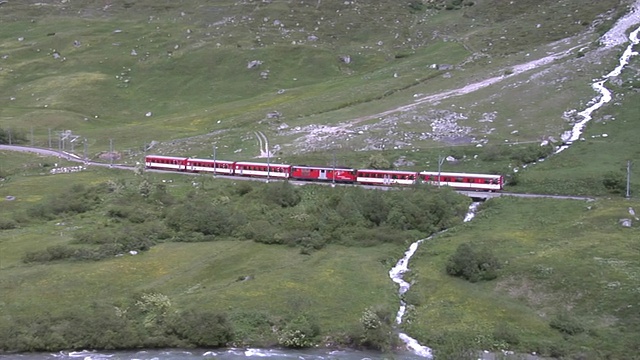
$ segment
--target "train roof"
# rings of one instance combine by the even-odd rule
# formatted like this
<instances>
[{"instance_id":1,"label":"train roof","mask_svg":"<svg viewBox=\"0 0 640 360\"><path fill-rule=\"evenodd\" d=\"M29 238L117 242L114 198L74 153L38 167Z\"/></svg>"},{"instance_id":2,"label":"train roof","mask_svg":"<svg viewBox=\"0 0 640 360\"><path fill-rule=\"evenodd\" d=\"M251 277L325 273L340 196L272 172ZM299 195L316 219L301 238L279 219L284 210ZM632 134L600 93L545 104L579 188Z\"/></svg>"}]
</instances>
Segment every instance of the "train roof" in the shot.
<instances>
[{"instance_id":1,"label":"train roof","mask_svg":"<svg viewBox=\"0 0 640 360\"><path fill-rule=\"evenodd\" d=\"M236 165L244 165L261 166L265 166L284 167L289 167L292 165L288 164L269 163L255 162L236 162Z\"/></svg>"},{"instance_id":2,"label":"train roof","mask_svg":"<svg viewBox=\"0 0 640 360\"><path fill-rule=\"evenodd\" d=\"M219 163L223 163L230 164L235 162L233 161L224 160L216 159L206 159L192 158L187 159L190 161L195 161L212 162Z\"/></svg>"},{"instance_id":3,"label":"train roof","mask_svg":"<svg viewBox=\"0 0 640 360\"><path fill-rule=\"evenodd\" d=\"M308 169L325 170L351 170L355 171L357 169L347 167L343 167L335 166L337 167L327 166L319 166L299 165L292 165L293 168L304 168Z\"/></svg>"},{"instance_id":4,"label":"train roof","mask_svg":"<svg viewBox=\"0 0 640 360\"><path fill-rule=\"evenodd\" d=\"M361 172L367 172L384 173L403 174L408 174L406 175L412 174L416 174L418 173L414 171L398 170L389 170L371 169L359 169L356 171Z\"/></svg>"},{"instance_id":5,"label":"train roof","mask_svg":"<svg viewBox=\"0 0 640 360\"><path fill-rule=\"evenodd\" d=\"M428 171L423 171L419 173L422 175L436 175L440 174L440 176L447 176L466 177L489 178L498 178L502 177L502 175L494 174L488 174L466 173L448 172Z\"/></svg>"},{"instance_id":6,"label":"train roof","mask_svg":"<svg viewBox=\"0 0 640 360\"><path fill-rule=\"evenodd\" d=\"M145 158L156 158L178 160L184 160L188 158L186 157L177 157L173 156L155 155L146 155Z\"/></svg>"}]
</instances>

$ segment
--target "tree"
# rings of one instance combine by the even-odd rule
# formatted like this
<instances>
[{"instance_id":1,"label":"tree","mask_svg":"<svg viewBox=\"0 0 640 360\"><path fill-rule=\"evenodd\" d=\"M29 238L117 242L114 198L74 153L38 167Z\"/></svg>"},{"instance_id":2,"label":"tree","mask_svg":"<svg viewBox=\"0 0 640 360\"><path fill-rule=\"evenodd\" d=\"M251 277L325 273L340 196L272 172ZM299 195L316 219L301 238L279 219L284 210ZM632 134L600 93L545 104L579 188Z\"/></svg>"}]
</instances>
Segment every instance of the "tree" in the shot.
<instances>
[{"instance_id":1,"label":"tree","mask_svg":"<svg viewBox=\"0 0 640 360\"><path fill-rule=\"evenodd\" d=\"M497 278L497 271L500 267L500 263L491 251L486 249L479 250L467 242L459 245L455 253L450 257L446 266L446 270L449 275L463 278L471 282L475 282L483 280L491 280Z\"/></svg>"},{"instance_id":2,"label":"tree","mask_svg":"<svg viewBox=\"0 0 640 360\"><path fill-rule=\"evenodd\" d=\"M373 169L392 169L391 162L387 159L381 154L377 153L370 156L368 166L369 167Z\"/></svg>"},{"instance_id":3,"label":"tree","mask_svg":"<svg viewBox=\"0 0 640 360\"><path fill-rule=\"evenodd\" d=\"M602 182L605 188L612 193L619 194L624 194L626 190L626 184L625 177L622 173L613 171L608 173L603 176Z\"/></svg>"}]
</instances>

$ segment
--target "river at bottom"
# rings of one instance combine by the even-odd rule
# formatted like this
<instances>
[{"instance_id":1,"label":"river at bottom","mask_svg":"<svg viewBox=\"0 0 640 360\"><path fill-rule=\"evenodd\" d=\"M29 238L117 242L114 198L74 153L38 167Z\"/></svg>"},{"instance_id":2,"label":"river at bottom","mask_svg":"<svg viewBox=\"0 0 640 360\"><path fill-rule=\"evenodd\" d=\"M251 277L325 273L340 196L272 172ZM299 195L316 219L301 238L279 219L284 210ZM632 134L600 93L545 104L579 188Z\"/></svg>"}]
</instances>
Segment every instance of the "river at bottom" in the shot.
<instances>
[{"instance_id":1,"label":"river at bottom","mask_svg":"<svg viewBox=\"0 0 640 360\"><path fill-rule=\"evenodd\" d=\"M301 360L380 360L384 359L405 360L424 360L424 358L408 352L402 352L390 354L375 352L348 350L309 349L301 350L249 349L220 349L216 350L198 349L139 350L133 351L63 351L56 353L28 353L0 355L0 360L136 360L194 360L199 359L204 360L208 359L225 360L249 360L253 359L286 360L296 359Z\"/></svg>"}]
</instances>

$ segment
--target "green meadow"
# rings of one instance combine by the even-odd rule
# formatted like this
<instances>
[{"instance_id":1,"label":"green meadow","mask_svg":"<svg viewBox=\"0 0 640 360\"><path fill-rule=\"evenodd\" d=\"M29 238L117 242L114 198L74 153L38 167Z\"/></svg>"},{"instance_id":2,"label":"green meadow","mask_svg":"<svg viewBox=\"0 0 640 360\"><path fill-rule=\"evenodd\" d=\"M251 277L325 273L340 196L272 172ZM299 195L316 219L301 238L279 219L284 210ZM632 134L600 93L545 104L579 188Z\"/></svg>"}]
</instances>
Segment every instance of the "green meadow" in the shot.
<instances>
[{"instance_id":1,"label":"green meadow","mask_svg":"<svg viewBox=\"0 0 640 360\"><path fill-rule=\"evenodd\" d=\"M580 140L556 155L561 136L598 94L590 86L616 66L624 47L603 48L599 40L627 11L631 1L610 0L516 1L479 0L381 1L136 1L43 1L0 2L0 142L65 150L101 162L113 147L116 163L135 164L146 154L210 157L215 146L218 159L251 160L261 155L260 132L268 139L272 162L364 168L381 161L401 170L435 170L443 157L442 170L505 174L508 192L589 196L593 201L499 198L484 202L473 222L461 223L470 200L445 189L418 188L395 192L226 180L209 176L147 173L90 166L79 172L55 174L51 170L79 165L57 158L0 150L0 351L55 351L59 349L217 346L347 346L391 351L400 345L396 333L401 330L436 350L436 358L465 358L470 350L511 350L554 358L631 359L638 350L638 250L639 195L638 60L634 56L621 75L606 81L614 99L593 114ZM499 265L492 280L472 282L447 274L447 265L462 243L490 253ZM402 326L393 321L401 299L388 273L412 242L448 228L422 244L410 262L408 310ZM627 163L631 170L627 189Z\"/></svg>"}]
</instances>

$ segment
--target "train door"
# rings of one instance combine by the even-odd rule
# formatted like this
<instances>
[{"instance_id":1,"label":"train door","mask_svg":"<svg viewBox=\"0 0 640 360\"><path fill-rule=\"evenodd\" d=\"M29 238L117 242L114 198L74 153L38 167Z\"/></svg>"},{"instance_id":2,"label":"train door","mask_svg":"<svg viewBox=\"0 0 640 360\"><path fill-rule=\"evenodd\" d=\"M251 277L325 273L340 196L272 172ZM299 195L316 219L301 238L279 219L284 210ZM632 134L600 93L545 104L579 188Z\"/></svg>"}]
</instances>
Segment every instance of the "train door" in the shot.
<instances>
[{"instance_id":1,"label":"train door","mask_svg":"<svg viewBox=\"0 0 640 360\"><path fill-rule=\"evenodd\" d=\"M388 174L384 174L383 179L383 184L386 185L390 185L391 183L391 176Z\"/></svg>"},{"instance_id":2,"label":"train door","mask_svg":"<svg viewBox=\"0 0 640 360\"><path fill-rule=\"evenodd\" d=\"M319 169L319 174L318 179L323 180L327 180L327 171L323 169L321 169L320 171Z\"/></svg>"}]
</instances>

